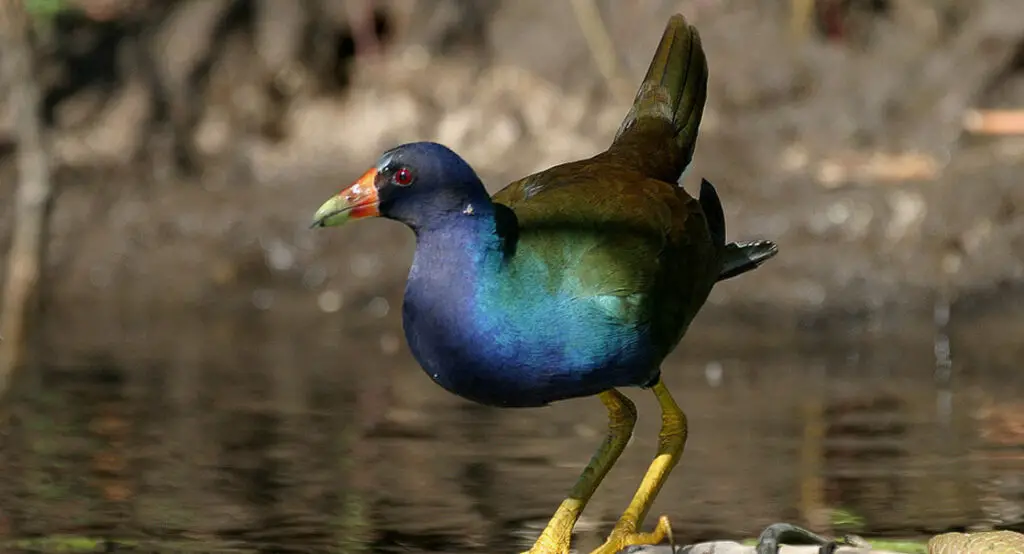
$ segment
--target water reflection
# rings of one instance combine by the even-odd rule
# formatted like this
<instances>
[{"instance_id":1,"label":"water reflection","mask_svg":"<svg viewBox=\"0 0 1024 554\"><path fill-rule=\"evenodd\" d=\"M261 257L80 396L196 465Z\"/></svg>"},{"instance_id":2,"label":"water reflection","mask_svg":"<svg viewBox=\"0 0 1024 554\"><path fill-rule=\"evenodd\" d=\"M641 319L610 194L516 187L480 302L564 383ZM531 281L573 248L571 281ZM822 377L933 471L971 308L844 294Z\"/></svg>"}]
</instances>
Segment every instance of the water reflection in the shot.
<instances>
[{"instance_id":1,"label":"water reflection","mask_svg":"<svg viewBox=\"0 0 1024 554\"><path fill-rule=\"evenodd\" d=\"M433 386L412 362L404 346L394 348L394 313L359 325L289 333L267 327L258 317L204 322L182 329L175 357L128 364L103 361L45 366L22 394L13 430L4 438L0 484L0 533L7 538L66 534L254 552L428 552L516 552L530 542L601 439L604 413L595 400L584 399L535 410L496 410L468 404ZM934 325L896 331L887 326L780 337L706 324L666 366L666 378L690 416L692 432L683 461L652 511L671 515L680 541L751 536L770 523L781 520L875 535L910 536L982 524L1022 525L1024 518L1024 380L1015 366L1021 346L979 331L979 324L943 327L955 357L938 360ZM576 544L581 551L597 546L631 494L655 449L658 409L648 393L631 391L641 413L635 438L580 522ZM949 374L936 380L936 363ZM757 337L737 346L735 336Z\"/></svg>"}]
</instances>

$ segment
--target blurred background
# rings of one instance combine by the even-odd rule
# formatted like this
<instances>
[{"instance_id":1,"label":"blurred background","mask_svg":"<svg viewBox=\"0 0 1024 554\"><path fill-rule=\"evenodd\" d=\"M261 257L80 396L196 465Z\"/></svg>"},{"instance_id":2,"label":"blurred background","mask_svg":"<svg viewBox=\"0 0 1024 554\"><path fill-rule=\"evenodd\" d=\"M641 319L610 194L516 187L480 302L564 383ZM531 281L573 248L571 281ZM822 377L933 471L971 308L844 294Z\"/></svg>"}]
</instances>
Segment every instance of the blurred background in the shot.
<instances>
[{"instance_id":1,"label":"blurred background","mask_svg":"<svg viewBox=\"0 0 1024 554\"><path fill-rule=\"evenodd\" d=\"M0 92L0 249L15 270L42 259L37 290L18 312L8 276L4 320L26 334L4 331L6 348L27 344L9 395L0 446L0 541L67 536L64 546L114 538L122 547L281 552L518 552L531 543L602 438L605 413L594 398L532 410L492 410L460 400L430 383L409 354L400 326L401 296L414 244L411 233L392 221L368 221L332 232L307 230L312 211L396 143L427 139L444 142L470 161L493 191L523 174L605 149L625 113L669 15L681 11L700 31L712 72L693 178L715 182L725 205L730 239L776 239L782 253L761 269L720 285L663 370L692 424L686 454L651 513L671 516L678 542L753 536L775 520L872 537L917 537L950 529L1024 528L1024 114L1024 16L1014 0L28 0L3 2L1 58L6 58ZM577 548L595 548L624 508L656 448L657 410L650 394L632 391L641 413L636 436L577 526ZM52 196L48 223L32 200ZM17 237L35 237L40 247L19 249Z\"/></svg>"}]
</instances>

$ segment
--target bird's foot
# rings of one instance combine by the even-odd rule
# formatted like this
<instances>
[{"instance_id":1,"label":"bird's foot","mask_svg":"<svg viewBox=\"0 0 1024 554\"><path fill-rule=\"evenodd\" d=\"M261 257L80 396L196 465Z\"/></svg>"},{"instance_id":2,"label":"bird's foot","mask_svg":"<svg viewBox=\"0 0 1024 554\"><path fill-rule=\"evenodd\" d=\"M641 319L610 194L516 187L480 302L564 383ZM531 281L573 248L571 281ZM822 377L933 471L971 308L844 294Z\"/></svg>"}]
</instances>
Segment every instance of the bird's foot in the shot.
<instances>
[{"instance_id":1,"label":"bird's foot","mask_svg":"<svg viewBox=\"0 0 1024 554\"><path fill-rule=\"evenodd\" d=\"M666 516L660 516L654 531L642 533L635 531L635 526L632 522L620 520L610 534L604 544L590 554L617 554L632 546L651 546L659 544L667 540L672 543L672 532L670 522Z\"/></svg>"}]
</instances>

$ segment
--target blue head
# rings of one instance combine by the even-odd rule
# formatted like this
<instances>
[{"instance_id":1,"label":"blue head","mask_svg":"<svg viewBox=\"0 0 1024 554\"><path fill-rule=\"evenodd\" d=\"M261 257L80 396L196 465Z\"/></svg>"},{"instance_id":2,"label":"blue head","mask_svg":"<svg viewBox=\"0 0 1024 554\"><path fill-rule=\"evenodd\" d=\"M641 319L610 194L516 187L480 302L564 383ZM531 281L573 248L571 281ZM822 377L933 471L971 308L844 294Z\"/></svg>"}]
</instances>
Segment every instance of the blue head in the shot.
<instances>
[{"instance_id":1,"label":"blue head","mask_svg":"<svg viewBox=\"0 0 1024 554\"><path fill-rule=\"evenodd\" d=\"M416 142L402 145L385 152L374 166L358 180L322 205L314 215L314 227L339 226L352 219L379 216L399 221L416 230L444 224L454 216L470 209L475 211L488 209L491 204L485 188L472 168L457 154L445 146L430 142Z\"/></svg>"}]
</instances>

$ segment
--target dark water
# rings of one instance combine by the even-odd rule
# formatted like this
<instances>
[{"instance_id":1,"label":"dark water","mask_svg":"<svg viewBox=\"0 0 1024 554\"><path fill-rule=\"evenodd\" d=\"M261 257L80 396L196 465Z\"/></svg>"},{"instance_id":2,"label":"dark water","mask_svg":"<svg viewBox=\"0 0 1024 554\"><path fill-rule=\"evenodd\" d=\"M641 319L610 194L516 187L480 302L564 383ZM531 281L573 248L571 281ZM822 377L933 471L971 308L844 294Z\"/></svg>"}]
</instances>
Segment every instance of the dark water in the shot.
<instances>
[{"instance_id":1,"label":"dark water","mask_svg":"<svg viewBox=\"0 0 1024 554\"><path fill-rule=\"evenodd\" d=\"M0 535L5 539L61 535L116 538L132 549L275 552L517 552L527 547L602 437L604 411L595 399L582 399L535 410L494 410L468 404L434 387L412 362L389 317L372 326L284 333L248 322L181 325L171 355L143 352L152 336L124 340L143 351L132 365L82 356L41 368L25 383L10 432L4 437L0 481ZM874 536L911 536L983 524L1020 525L1024 520L1024 354L1021 328L1012 317L971 317L945 325L892 323L808 324L803 331L775 332L769 320L735 326L705 323L666 364L666 380L691 419L691 434L684 457L651 513L670 515L679 541L749 537L774 521L805 523L826 531L851 530ZM582 552L597 545L631 495L655 448L658 418L652 394L628 390L641 411L636 436L578 524L576 545Z\"/></svg>"}]
</instances>

